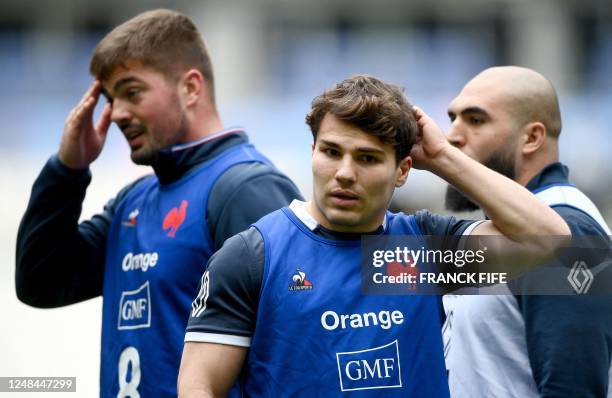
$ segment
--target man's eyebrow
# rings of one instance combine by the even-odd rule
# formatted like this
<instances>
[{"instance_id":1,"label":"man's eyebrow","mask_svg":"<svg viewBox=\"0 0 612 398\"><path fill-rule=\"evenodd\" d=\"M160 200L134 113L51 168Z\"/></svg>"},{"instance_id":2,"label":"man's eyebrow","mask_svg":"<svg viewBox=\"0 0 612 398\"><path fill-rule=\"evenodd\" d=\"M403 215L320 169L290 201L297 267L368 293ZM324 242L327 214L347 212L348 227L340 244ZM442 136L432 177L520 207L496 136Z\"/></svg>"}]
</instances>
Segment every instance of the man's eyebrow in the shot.
<instances>
[{"instance_id":1,"label":"man's eyebrow","mask_svg":"<svg viewBox=\"0 0 612 398\"><path fill-rule=\"evenodd\" d=\"M355 149L356 152L367 153L371 153L382 154L386 153L382 149L374 147L359 147ZM333 148L340 148L340 145L332 141L322 139L320 140L319 140L322 145Z\"/></svg>"},{"instance_id":2,"label":"man's eyebrow","mask_svg":"<svg viewBox=\"0 0 612 398\"><path fill-rule=\"evenodd\" d=\"M356 151L363 153L373 153L382 154L386 153L382 149L373 147L360 147L356 149L358 150Z\"/></svg>"},{"instance_id":3,"label":"man's eyebrow","mask_svg":"<svg viewBox=\"0 0 612 398\"><path fill-rule=\"evenodd\" d=\"M461 114L475 114L484 116L488 116L488 112L482 108L476 106L472 106L461 110L460 113Z\"/></svg>"},{"instance_id":4,"label":"man's eyebrow","mask_svg":"<svg viewBox=\"0 0 612 398\"><path fill-rule=\"evenodd\" d=\"M323 145L335 148L339 148L340 146L336 143L335 142L322 139L319 140Z\"/></svg>"},{"instance_id":5,"label":"man's eyebrow","mask_svg":"<svg viewBox=\"0 0 612 398\"><path fill-rule=\"evenodd\" d=\"M119 90L124 86L130 83L139 81L137 78L132 76L129 76L124 78L120 79L116 82L115 83L113 87L113 92L117 92Z\"/></svg>"}]
</instances>

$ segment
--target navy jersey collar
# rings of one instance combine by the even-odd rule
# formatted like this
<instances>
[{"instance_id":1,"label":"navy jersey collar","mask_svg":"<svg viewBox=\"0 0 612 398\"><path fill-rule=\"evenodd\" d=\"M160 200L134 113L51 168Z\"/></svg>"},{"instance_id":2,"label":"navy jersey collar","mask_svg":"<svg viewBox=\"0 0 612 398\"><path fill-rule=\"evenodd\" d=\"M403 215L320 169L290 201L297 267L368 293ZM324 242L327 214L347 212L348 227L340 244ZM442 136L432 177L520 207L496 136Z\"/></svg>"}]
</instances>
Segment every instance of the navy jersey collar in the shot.
<instances>
[{"instance_id":1,"label":"navy jersey collar","mask_svg":"<svg viewBox=\"0 0 612 398\"><path fill-rule=\"evenodd\" d=\"M379 235L384 233L387 225L387 216L383 219L383 224L373 231L365 233L359 233L339 232L328 229L317 223L313 216L308 211L306 207L306 202L294 199L288 208L296 217L304 225L315 234L329 240L344 241L351 241L360 240L363 235Z\"/></svg>"},{"instance_id":2,"label":"navy jersey collar","mask_svg":"<svg viewBox=\"0 0 612 398\"><path fill-rule=\"evenodd\" d=\"M156 159L152 165L153 169L161 184L169 184L175 182L191 170L196 166L213 158L229 148L241 144L248 142L248 137L245 131L241 128L226 129L192 142L178 145L160 150Z\"/></svg>"},{"instance_id":3,"label":"navy jersey collar","mask_svg":"<svg viewBox=\"0 0 612 398\"><path fill-rule=\"evenodd\" d=\"M546 165L536 176L532 178L526 186L527 189L532 192L551 185L565 185L569 184L569 171L568 167L559 162Z\"/></svg>"}]
</instances>

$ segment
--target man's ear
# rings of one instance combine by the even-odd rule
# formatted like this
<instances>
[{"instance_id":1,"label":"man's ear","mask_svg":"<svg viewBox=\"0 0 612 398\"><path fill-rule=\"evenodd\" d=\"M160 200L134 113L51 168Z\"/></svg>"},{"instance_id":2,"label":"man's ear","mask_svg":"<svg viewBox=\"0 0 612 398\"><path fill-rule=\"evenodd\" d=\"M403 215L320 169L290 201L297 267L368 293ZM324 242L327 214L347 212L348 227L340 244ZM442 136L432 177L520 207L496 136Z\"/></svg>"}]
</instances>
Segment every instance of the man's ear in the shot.
<instances>
[{"instance_id":1,"label":"man's ear","mask_svg":"<svg viewBox=\"0 0 612 398\"><path fill-rule=\"evenodd\" d=\"M408 174L412 166L412 159L410 156L406 156L405 158L401 160L397 167L396 174L395 187L399 188L404 185L407 179Z\"/></svg>"},{"instance_id":2,"label":"man's ear","mask_svg":"<svg viewBox=\"0 0 612 398\"><path fill-rule=\"evenodd\" d=\"M314 142L311 144L312 153L311 151L312 156L314 153L316 142L316 141L312 141Z\"/></svg>"},{"instance_id":3,"label":"man's ear","mask_svg":"<svg viewBox=\"0 0 612 398\"><path fill-rule=\"evenodd\" d=\"M201 72L196 69L191 69L184 73L181 82L181 86L182 92L184 96L185 106L189 107L196 103L202 94L205 84L204 78Z\"/></svg>"},{"instance_id":4,"label":"man's ear","mask_svg":"<svg viewBox=\"0 0 612 398\"><path fill-rule=\"evenodd\" d=\"M540 122L534 122L526 125L523 130L521 153L524 155L528 155L532 154L536 152L542 147L545 142L547 133L546 128L544 124Z\"/></svg>"}]
</instances>

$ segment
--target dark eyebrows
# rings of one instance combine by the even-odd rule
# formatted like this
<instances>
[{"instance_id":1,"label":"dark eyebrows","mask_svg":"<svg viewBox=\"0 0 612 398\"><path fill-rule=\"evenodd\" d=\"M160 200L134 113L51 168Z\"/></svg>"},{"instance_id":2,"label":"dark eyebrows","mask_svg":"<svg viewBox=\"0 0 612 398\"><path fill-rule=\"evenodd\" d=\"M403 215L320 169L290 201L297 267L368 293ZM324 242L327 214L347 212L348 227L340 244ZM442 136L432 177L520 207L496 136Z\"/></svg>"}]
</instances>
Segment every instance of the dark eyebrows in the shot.
<instances>
[{"instance_id":1,"label":"dark eyebrows","mask_svg":"<svg viewBox=\"0 0 612 398\"><path fill-rule=\"evenodd\" d=\"M478 115L486 117L490 116L489 115L487 111L477 106L472 106L461 110L458 114L465 115ZM457 116L455 112L449 109L447 113L449 117L449 118L453 119Z\"/></svg>"},{"instance_id":2,"label":"dark eyebrows","mask_svg":"<svg viewBox=\"0 0 612 398\"><path fill-rule=\"evenodd\" d=\"M125 86L131 83L136 82L140 82L140 81L137 77L131 76L127 76L127 77L120 79L116 82L112 88L112 92L116 94ZM114 96L110 94L110 92L104 87L102 87L101 92L106 98L108 101L112 103Z\"/></svg>"},{"instance_id":3,"label":"dark eyebrows","mask_svg":"<svg viewBox=\"0 0 612 398\"><path fill-rule=\"evenodd\" d=\"M384 154L386 153L382 150L377 148L367 147L359 147L361 148L357 148L357 151L361 153L378 154Z\"/></svg>"},{"instance_id":4,"label":"dark eyebrows","mask_svg":"<svg viewBox=\"0 0 612 398\"><path fill-rule=\"evenodd\" d=\"M384 151L378 148L372 147L358 147L360 148L356 148L356 152L364 153L377 154L383 154L384 156L385 152ZM332 141L322 139L317 140L324 146L336 149L340 149L340 145Z\"/></svg>"},{"instance_id":5,"label":"dark eyebrows","mask_svg":"<svg viewBox=\"0 0 612 398\"><path fill-rule=\"evenodd\" d=\"M317 140L322 144L329 147L335 148L339 148L339 145L332 141L329 141L322 139Z\"/></svg>"},{"instance_id":6,"label":"dark eyebrows","mask_svg":"<svg viewBox=\"0 0 612 398\"><path fill-rule=\"evenodd\" d=\"M474 115L479 115L487 117L489 116L488 112L482 108L476 106L472 106L464 109L460 112L463 115L469 114Z\"/></svg>"},{"instance_id":7,"label":"dark eyebrows","mask_svg":"<svg viewBox=\"0 0 612 398\"><path fill-rule=\"evenodd\" d=\"M140 80L135 77L129 76L119 80L114 84L113 88L113 92L117 92L118 91L124 86L130 83L135 82L140 82L138 81Z\"/></svg>"}]
</instances>

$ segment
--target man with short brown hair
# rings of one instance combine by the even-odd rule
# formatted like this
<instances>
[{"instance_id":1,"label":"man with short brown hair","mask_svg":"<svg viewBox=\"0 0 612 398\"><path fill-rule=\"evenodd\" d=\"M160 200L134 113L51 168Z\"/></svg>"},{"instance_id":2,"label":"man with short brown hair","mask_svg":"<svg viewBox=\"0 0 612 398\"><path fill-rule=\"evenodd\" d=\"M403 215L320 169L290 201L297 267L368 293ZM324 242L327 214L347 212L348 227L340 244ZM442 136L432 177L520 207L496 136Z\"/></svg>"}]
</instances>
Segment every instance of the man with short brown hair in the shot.
<instances>
[{"instance_id":1,"label":"man with short brown hair","mask_svg":"<svg viewBox=\"0 0 612 398\"><path fill-rule=\"evenodd\" d=\"M249 143L246 133L240 128L224 129L215 106L213 76L209 56L198 31L187 16L170 10L156 10L141 14L117 27L97 45L91 61L91 71L96 80L68 116L58 154L48 161L34 184L31 199L20 226L17 247L16 287L19 299L32 306L47 308L67 305L103 295L103 314L100 395L105 397L176 396L176 380L190 301L197 291L197 282L209 257L230 236L244 229L253 221L301 196L297 188ZM116 123L126 137L134 163L152 166L155 174L141 178L123 189L105 207L103 212L79 224L81 205L91 178L88 166L101 154L110 122ZM102 93L108 100L96 125L93 121L93 111Z\"/></svg>"},{"instance_id":2,"label":"man with short brown hair","mask_svg":"<svg viewBox=\"0 0 612 398\"><path fill-rule=\"evenodd\" d=\"M152 67L172 79L178 79L185 69L196 68L202 75L210 98L214 103L214 83L212 65L206 46L197 28L187 16L180 13L164 9L159 9L140 14L129 21L117 27L103 38L96 47L92 56L90 66L91 74L102 80L108 79L115 68L125 63L128 59L137 61L146 66Z\"/></svg>"}]
</instances>

